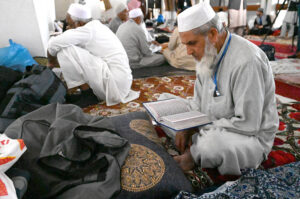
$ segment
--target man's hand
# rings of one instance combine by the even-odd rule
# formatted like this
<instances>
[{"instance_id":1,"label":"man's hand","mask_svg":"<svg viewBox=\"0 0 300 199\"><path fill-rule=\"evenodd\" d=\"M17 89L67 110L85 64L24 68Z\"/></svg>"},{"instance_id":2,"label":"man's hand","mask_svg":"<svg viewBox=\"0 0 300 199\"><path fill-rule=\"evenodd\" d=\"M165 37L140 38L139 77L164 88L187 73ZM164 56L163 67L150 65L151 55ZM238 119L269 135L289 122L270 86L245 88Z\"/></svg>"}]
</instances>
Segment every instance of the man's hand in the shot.
<instances>
[{"instance_id":1,"label":"man's hand","mask_svg":"<svg viewBox=\"0 0 300 199\"><path fill-rule=\"evenodd\" d=\"M161 44L162 48L162 49L166 49L168 46L168 42Z\"/></svg>"},{"instance_id":2,"label":"man's hand","mask_svg":"<svg viewBox=\"0 0 300 199\"><path fill-rule=\"evenodd\" d=\"M51 69L53 69L56 65L56 64L48 61L47 63L47 67Z\"/></svg>"},{"instance_id":3,"label":"man's hand","mask_svg":"<svg viewBox=\"0 0 300 199\"><path fill-rule=\"evenodd\" d=\"M160 42L159 44L158 42L154 40L155 41L150 42L155 45L160 46Z\"/></svg>"},{"instance_id":4,"label":"man's hand","mask_svg":"<svg viewBox=\"0 0 300 199\"><path fill-rule=\"evenodd\" d=\"M176 148L181 152L179 153L184 153L185 149L192 144L191 140L191 136L195 133L196 133L195 129L188 129L190 130L181 131L177 132L176 135L175 140L175 144Z\"/></svg>"},{"instance_id":5,"label":"man's hand","mask_svg":"<svg viewBox=\"0 0 300 199\"><path fill-rule=\"evenodd\" d=\"M50 67L48 68L53 69L54 67L59 65L57 59L57 57L53 56L48 52L47 51L48 62L47 63L47 67Z\"/></svg>"}]
</instances>

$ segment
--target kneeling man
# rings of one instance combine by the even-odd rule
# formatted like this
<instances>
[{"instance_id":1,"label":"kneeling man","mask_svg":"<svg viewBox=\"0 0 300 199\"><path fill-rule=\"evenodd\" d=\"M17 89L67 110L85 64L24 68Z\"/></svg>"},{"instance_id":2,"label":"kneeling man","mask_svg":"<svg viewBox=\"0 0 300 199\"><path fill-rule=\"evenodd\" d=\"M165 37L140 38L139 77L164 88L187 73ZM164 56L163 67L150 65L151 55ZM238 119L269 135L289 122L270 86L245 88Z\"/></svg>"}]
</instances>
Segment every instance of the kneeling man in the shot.
<instances>
[{"instance_id":1,"label":"kneeling man","mask_svg":"<svg viewBox=\"0 0 300 199\"><path fill-rule=\"evenodd\" d=\"M221 174L241 175L240 169L249 168L257 168L267 156L271 150L278 125L278 118L276 106L274 81L271 68L267 57L264 52L255 45L241 37L226 31L211 6L205 3L200 3L181 13L178 17L178 29L182 43L186 45L188 54L192 55L197 63L197 76L194 91L194 100L186 101L190 109L199 111L208 115L212 123L191 131L177 132L175 136L175 145L182 154L174 158L184 171L191 169L197 164L204 168L217 168Z\"/></svg>"},{"instance_id":2,"label":"kneeling man","mask_svg":"<svg viewBox=\"0 0 300 199\"><path fill-rule=\"evenodd\" d=\"M110 29L96 20L90 21L91 13L85 6L78 4L71 4L67 16L67 21L69 25L69 29L61 35L53 38L49 41L48 48L49 64L51 67L56 57L62 70L63 75L69 89L80 86L82 90L86 90L90 87L98 99L105 100L108 106L117 104L121 102L125 103L138 97L140 94L131 90L132 76L127 55L120 41Z\"/></svg>"}]
</instances>

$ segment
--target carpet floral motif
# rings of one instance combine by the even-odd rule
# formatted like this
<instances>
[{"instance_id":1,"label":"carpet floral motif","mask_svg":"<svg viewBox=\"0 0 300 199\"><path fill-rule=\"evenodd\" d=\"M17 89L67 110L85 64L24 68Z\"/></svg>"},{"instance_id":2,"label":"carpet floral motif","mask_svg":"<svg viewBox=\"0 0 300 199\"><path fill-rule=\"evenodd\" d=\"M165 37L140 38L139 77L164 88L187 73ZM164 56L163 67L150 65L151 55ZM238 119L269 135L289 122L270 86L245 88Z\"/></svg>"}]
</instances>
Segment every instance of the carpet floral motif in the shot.
<instances>
[{"instance_id":1,"label":"carpet floral motif","mask_svg":"<svg viewBox=\"0 0 300 199\"><path fill-rule=\"evenodd\" d=\"M163 139L159 138L155 130L155 129L151 123L147 120L139 119L134 119L136 120L132 120L129 125L131 129L141 134L157 144L162 146Z\"/></svg>"},{"instance_id":2,"label":"carpet floral motif","mask_svg":"<svg viewBox=\"0 0 300 199\"><path fill-rule=\"evenodd\" d=\"M144 191L153 187L158 183L159 183L163 176L165 172L165 166L164 162L159 155L158 155L153 151L148 148L141 145L131 144L131 148L128 155L122 168L121 175L121 183L122 189L133 192L137 192Z\"/></svg>"}]
</instances>

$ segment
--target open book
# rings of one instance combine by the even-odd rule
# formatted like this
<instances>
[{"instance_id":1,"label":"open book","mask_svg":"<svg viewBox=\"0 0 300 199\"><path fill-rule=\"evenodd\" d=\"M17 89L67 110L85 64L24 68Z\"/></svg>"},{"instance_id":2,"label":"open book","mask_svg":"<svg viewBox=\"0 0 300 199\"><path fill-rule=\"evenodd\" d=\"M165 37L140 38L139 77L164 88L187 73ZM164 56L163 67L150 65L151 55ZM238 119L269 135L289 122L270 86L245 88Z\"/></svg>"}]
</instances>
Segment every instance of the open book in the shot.
<instances>
[{"instance_id":1,"label":"open book","mask_svg":"<svg viewBox=\"0 0 300 199\"><path fill-rule=\"evenodd\" d=\"M152 52L153 53L154 53L158 52L162 50L162 47L154 44L151 44L150 47L149 47Z\"/></svg>"},{"instance_id":2,"label":"open book","mask_svg":"<svg viewBox=\"0 0 300 199\"><path fill-rule=\"evenodd\" d=\"M180 99L167 99L169 100L164 100L152 102L143 103L143 105L156 122L161 125L165 126L173 130L178 131L187 129L203 125L210 123L208 116L198 111L190 111L186 103Z\"/></svg>"}]
</instances>

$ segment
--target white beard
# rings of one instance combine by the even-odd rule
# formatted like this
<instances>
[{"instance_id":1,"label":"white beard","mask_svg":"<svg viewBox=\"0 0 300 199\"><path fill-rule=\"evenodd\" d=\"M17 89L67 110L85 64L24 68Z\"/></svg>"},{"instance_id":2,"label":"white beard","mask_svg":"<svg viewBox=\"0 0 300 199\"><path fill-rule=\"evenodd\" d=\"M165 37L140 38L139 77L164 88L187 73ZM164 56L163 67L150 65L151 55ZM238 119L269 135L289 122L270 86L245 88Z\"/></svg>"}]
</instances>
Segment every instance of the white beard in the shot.
<instances>
[{"instance_id":1,"label":"white beard","mask_svg":"<svg viewBox=\"0 0 300 199\"><path fill-rule=\"evenodd\" d=\"M196 59L196 70L197 74L203 75L206 76L211 76L212 74L212 65L215 60L216 57L218 53L217 54L217 50L213 45L208 39L206 36L205 41L205 49L204 56L200 59L202 60L198 61Z\"/></svg>"}]
</instances>

